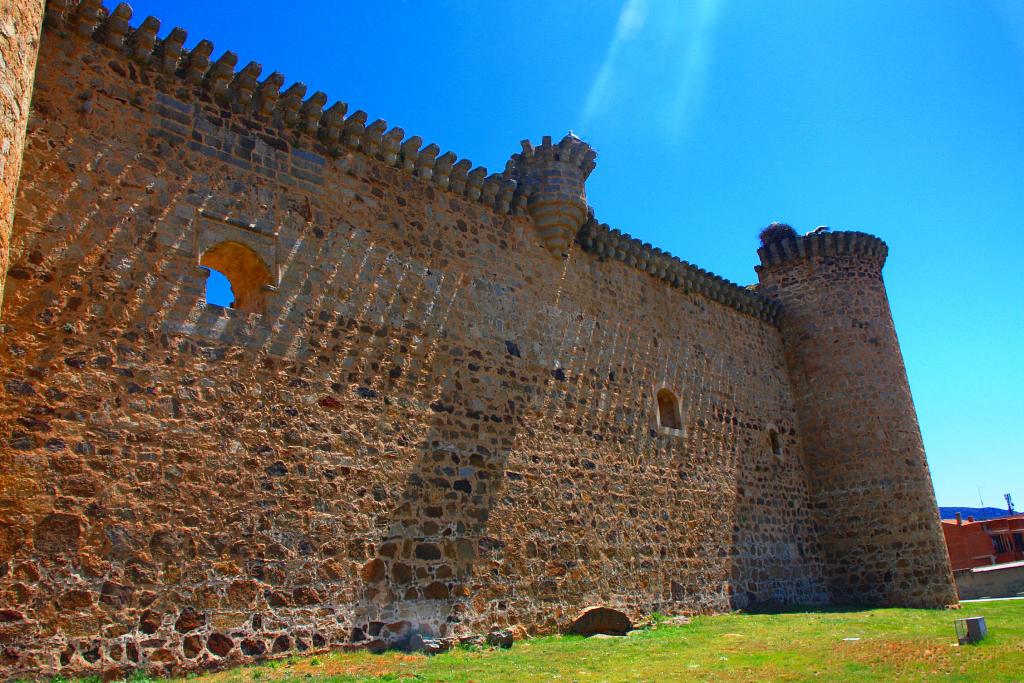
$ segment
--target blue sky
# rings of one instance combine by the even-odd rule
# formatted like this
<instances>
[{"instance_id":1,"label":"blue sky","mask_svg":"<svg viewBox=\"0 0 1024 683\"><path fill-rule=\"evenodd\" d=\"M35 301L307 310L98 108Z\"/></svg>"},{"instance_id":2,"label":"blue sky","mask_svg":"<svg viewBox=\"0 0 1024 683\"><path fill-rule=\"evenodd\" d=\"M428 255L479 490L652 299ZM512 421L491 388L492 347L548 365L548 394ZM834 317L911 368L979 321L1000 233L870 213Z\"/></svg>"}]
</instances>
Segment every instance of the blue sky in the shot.
<instances>
[{"instance_id":1,"label":"blue sky","mask_svg":"<svg viewBox=\"0 0 1024 683\"><path fill-rule=\"evenodd\" d=\"M188 47L203 37L215 42L215 57L227 49L285 75L368 113L498 171L523 140L575 131L599 151L598 165L586 188L598 219L744 285L755 281L756 232L771 220L784 220L803 232L822 224L876 233L891 245L885 275L940 505L978 505L1002 505L1002 493L1012 492L1024 508L1024 93L1024 3L1017 0L786 1L722 0L520 0L512 4L474 0L375 0L369 2L134 0L136 25L147 13L189 31Z\"/></svg>"}]
</instances>

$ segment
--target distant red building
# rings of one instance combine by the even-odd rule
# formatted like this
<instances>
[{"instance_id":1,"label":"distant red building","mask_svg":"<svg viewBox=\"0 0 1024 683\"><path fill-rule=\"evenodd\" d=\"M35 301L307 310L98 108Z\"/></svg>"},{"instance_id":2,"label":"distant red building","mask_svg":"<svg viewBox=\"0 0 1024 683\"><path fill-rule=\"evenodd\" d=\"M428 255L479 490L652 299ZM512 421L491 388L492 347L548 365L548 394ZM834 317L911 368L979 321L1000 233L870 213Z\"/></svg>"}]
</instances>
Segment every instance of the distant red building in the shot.
<instances>
[{"instance_id":1,"label":"distant red building","mask_svg":"<svg viewBox=\"0 0 1024 683\"><path fill-rule=\"evenodd\" d=\"M953 570L1024 560L1024 514L975 522L971 516L966 521L962 521L958 512L956 520L942 520L942 527Z\"/></svg>"}]
</instances>

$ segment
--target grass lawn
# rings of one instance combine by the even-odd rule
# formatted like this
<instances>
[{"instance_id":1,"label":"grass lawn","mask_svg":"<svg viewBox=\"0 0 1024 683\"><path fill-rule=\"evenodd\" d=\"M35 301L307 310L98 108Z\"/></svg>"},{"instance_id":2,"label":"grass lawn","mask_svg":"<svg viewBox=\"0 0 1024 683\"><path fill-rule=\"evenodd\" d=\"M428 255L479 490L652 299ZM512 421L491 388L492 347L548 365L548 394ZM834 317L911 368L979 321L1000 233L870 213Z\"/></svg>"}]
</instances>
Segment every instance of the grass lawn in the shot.
<instances>
[{"instance_id":1,"label":"grass lawn","mask_svg":"<svg viewBox=\"0 0 1024 683\"><path fill-rule=\"evenodd\" d=\"M497 681L823 681L1024 681L1024 599L967 604L959 611L897 609L847 610L776 614L736 614L694 618L690 625L655 627L624 638L543 637L516 643L511 650L456 650L435 656L395 653L375 655L363 652L337 653L271 662L188 679L205 683L270 683L280 681L442 681L483 683ZM957 647L952 620L969 616L986 616L990 636L979 645Z\"/></svg>"}]
</instances>

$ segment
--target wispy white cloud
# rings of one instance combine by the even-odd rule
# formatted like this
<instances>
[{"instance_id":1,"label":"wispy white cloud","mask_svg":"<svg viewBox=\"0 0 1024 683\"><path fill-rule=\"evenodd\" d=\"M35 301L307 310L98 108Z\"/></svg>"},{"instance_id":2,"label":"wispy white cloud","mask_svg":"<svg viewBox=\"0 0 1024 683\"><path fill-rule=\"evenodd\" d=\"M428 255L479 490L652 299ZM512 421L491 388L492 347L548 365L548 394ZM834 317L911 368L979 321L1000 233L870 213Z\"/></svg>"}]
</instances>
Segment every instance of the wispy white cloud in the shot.
<instances>
[{"instance_id":1,"label":"wispy white cloud","mask_svg":"<svg viewBox=\"0 0 1024 683\"><path fill-rule=\"evenodd\" d=\"M674 99L670 108L669 127L674 136L679 137L688 130L699 108L705 92L707 76L711 62L716 25L719 17L722 4L721 0L700 0L693 22L687 28L683 51L678 66L679 72Z\"/></svg>"},{"instance_id":2,"label":"wispy white cloud","mask_svg":"<svg viewBox=\"0 0 1024 683\"><path fill-rule=\"evenodd\" d=\"M588 124L594 117L606 110L613 95L613 73L619 60L623 44L634 39L640 35L646 23L648 11L648 0L626 0L617 21L616 30L597 75L591 87L584 107L583 116L584 125Z\"/></svg>"},{"instance_id":3,"label":"wispy white cloud","mask_svg":"<svg viewBox=\"0 0 1024 683\"><path fill-rule=\"evenodd\" d=\"M714 50L714 38L724 0L697 0L686 3L672 0L625 0L615 30L600 68L591 86L582 114L582 126L586 127L618 105L623 105L630 92L641 92L648 108L646 120L676 138L683 136L692 124L702 102ZM628 108L633 116L636 108Z\"/></svg>"}]
</instances>

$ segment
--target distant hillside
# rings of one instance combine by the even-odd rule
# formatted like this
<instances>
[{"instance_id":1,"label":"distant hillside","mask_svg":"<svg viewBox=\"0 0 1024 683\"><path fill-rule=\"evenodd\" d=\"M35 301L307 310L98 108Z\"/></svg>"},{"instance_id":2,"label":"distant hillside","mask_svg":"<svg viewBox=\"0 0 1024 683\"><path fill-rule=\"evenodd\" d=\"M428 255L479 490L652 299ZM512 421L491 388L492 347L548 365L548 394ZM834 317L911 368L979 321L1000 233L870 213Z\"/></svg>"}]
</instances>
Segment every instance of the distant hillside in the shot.
<instances>
[{"instance_id":1,"label":"distant hillside","mask_svg":"<svg viewBox=\"0 0 1024 683\"><path fill-rule=\"evenodd\" d=\"M976 521L980 521L995 518L1004 517L1009 515L1008 511L1004 508L984 507L985 508L963 507L945 507L939 506L941 520L953 520L957 512L961 513L963 519L966 520L969 516L973 516Z\"/></svg>"}]
</instances>

